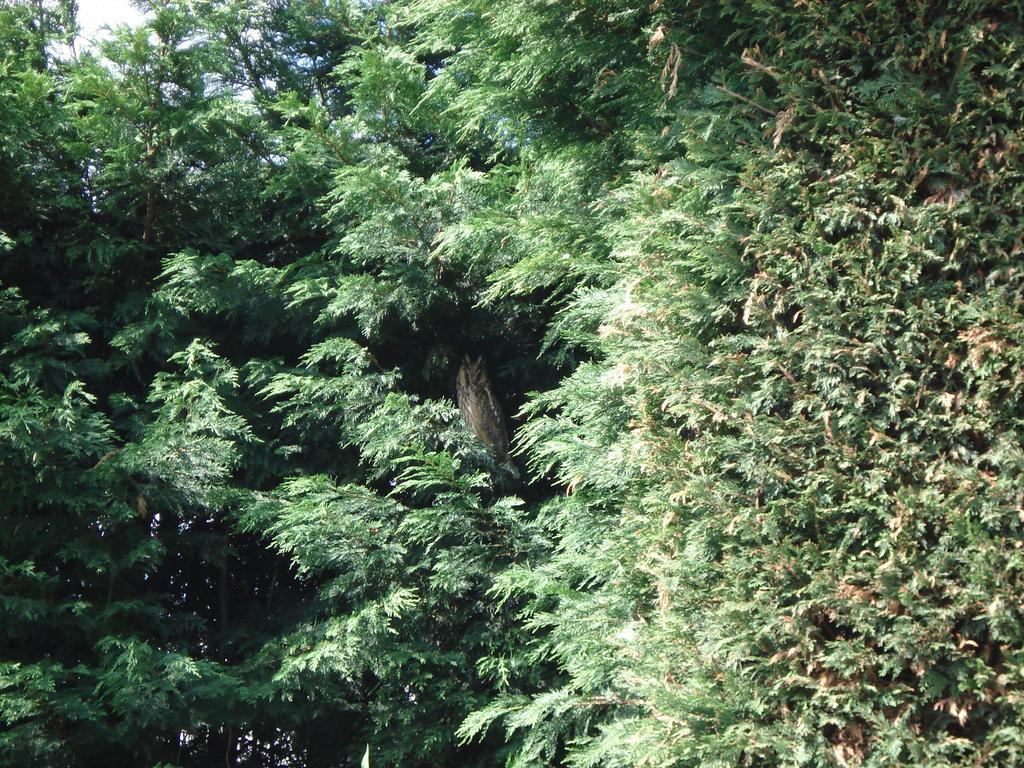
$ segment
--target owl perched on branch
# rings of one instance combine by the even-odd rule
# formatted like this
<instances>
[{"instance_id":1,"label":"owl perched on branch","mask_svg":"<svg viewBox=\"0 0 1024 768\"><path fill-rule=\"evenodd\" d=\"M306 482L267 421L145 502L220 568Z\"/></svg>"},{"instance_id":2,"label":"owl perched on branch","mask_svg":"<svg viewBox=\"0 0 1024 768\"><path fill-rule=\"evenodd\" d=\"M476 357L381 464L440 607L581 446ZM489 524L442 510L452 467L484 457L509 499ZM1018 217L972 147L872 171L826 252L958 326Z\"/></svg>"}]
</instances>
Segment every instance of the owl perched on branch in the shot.
<instances>
[{"instance_id":1,"label":"owl perched on branch","mask_svg":"<svg viewBox=\"0 0 1024 768\"><path fill-rule=\"evenodd\" d=\"M502 408L491 386L482 357L472 360L469 356L465 356L457 373L456 386L456 400L464 422L481 441L489 447L500 461L509 462L510 443Z\"/></svg>"}]
</instances>

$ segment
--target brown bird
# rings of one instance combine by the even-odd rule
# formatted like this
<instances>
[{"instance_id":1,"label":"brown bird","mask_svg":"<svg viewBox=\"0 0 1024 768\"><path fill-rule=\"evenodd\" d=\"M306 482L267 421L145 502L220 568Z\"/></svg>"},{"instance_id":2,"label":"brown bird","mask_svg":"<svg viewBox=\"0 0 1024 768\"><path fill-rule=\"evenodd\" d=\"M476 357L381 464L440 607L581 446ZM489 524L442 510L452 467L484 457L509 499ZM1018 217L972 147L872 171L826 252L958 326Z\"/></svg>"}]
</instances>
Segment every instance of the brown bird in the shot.
<instances>
[{"instance_id":1,"label":"brown bird","mask_svg":"<svg viewBox=\"0 0 1024 768\"><path fill-rule=\"evenodd\" d=\"M467 355L463 359L457 374L456 385L456 400L464 422L477 438L491 449L500 461L509 462L510 443L502 408L491 386L482 357L473 360Z\"/></svg>"}]
</instances>

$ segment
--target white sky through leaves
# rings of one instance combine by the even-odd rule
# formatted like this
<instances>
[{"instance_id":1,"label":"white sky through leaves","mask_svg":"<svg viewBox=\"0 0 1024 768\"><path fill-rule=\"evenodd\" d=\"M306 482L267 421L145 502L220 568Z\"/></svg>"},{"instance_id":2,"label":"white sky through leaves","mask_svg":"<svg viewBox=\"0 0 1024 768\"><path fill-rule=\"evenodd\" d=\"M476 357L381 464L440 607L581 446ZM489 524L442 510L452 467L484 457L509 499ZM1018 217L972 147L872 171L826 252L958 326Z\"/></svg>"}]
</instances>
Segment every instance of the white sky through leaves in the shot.
<instances>
[{"instance_id":1,"label":"white sky through leaves","mask_svg":"<svg viewBox=\"0 0 1024 768\"><path fill-rule=\"evenodd\" d=\"M80 30L80 45L85 45L93 39L105 37L107 33L104 27L114 27L120 24L138 25L143 20L144 14L140 11L128 0L78 0L78 22Z\"/></svg>"}]
</instances>

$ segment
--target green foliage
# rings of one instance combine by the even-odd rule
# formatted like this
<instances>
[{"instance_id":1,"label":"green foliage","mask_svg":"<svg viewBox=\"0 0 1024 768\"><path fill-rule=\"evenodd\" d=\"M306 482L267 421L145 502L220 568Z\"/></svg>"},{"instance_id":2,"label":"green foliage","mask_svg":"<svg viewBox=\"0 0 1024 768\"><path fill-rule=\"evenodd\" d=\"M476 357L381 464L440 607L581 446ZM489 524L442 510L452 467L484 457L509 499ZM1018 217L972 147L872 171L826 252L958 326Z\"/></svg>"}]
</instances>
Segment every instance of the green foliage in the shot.
<instances>
[{"instance_id":1,"label":"green foliage","mask_svg":"<svg viewBox=\"0 0 1024 768\"><path fill-rule=\"evenodd\" d=\"M0 8L0 559L0 766L440 766L1014 766L1023 764L1021 384L1021 18L1019 3L533 2L426 0L383 2L153 2L140 29L122 28L93 52L73 52L74 3L13 1ZM481 357L515 442L511 465L474 437L453 401L458 368Z\"/></svg>"},{"instance_id":2,"label":"green foliage","mask_svg":"<svg viewBox=\"0 0 1024 768\"><path fill-rule=\"evenodd\" d=\"M1020 66L1013 44L1020 22L991 7L917 9L818 5L792 10L767 4L712 12L654 3L649 25L649 81L665 87L664 102L648 101L651 154L607 194L593 238L604 238L616 266L615 284L580 292L562 315L560 336L597 354L554 390L534 397L520 441L534 463L573 492L549 511L558 547L543 568L516 566L498 582L502 594L533 596L521 618L542 630L533 652L557 660L569 683L526 699L504 698L465 722L469 737L497 718L526 734L523 763L559 761L558 738L568 739L569 763L581 765L1019 765L1015 602L1020 525L1016 477L1015 319L1021 310L1014 284L1019 186L1009 169L1018 150L1017 92L1004 76ZM699 54L724 29L731 34L713 70Z\"/></svg>"}]
</instances>

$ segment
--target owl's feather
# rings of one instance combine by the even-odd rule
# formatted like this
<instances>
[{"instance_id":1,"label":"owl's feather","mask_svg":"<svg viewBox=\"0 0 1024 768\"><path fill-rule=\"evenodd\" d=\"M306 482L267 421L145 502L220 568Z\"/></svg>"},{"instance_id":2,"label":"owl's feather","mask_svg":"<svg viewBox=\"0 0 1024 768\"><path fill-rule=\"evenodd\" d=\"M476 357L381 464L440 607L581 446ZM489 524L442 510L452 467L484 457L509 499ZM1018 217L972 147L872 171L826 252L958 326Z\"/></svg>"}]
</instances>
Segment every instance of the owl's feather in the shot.
<instances>
[{"instance_id":1,"label":"owl's feather","mask_svg":"<svg viewBox=\"0 0 1024 768\"><path fill-rule=\"evenodd\" d=\"M480 440L491 449L500 460L508 462L510 444L502 409L490 383L482 357L473 360L466 355L458 371L456 381L456 397L458 406L465 423Z\"/></svg>"}]
</instances>

